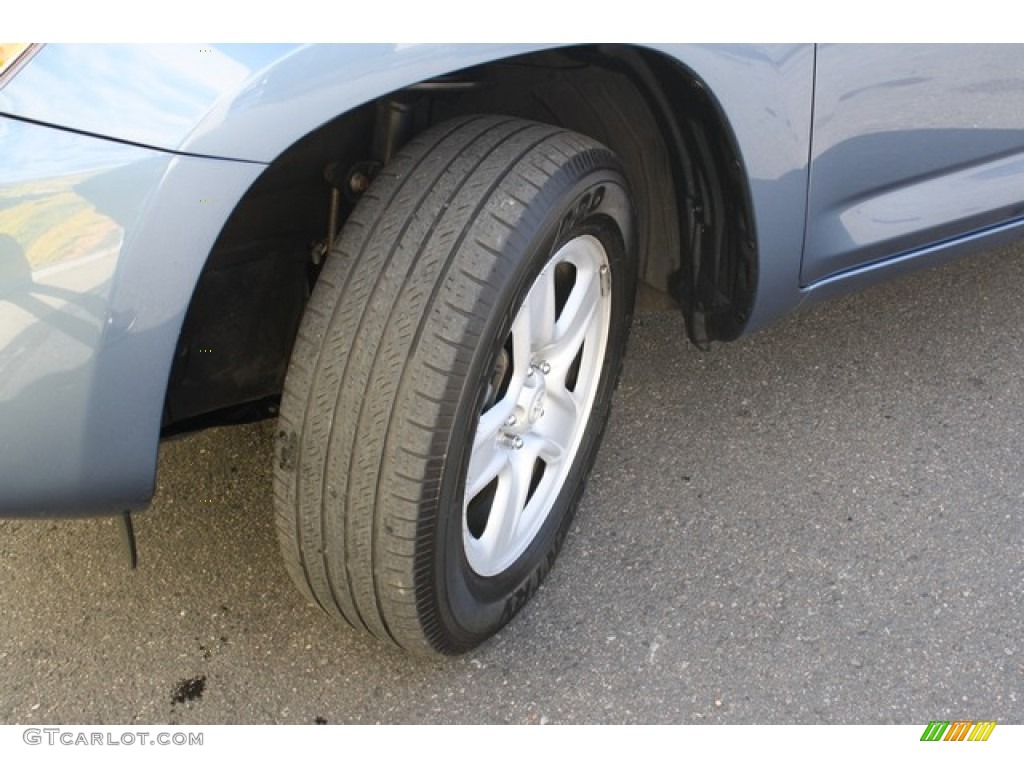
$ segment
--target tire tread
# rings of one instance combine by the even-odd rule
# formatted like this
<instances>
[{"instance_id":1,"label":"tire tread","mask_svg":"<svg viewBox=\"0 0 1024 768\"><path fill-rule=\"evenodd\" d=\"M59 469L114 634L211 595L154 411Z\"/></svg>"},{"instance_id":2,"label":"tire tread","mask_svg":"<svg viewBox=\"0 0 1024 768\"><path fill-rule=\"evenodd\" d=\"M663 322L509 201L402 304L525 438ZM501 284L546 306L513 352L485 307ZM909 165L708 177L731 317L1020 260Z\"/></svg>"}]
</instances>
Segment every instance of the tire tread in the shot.
<instances>
[{"instance_id":1,"label":"tire tread","mask_svg":"<svg viewBox=\"0 0 1024 768\"><path fill-rule=\"evenodd\" d=\"M274 470L276 523L286 568L303 593L330 614L381 639L411 651L431 654L460 651L445 639L434 615L428 565L420 555L434 528L421 509L439 494L439 480L446 458L446 441L464 393L452 384L466 378L488 310L499 296L491 276L510 272L509 244L536 213L532 204L566 163L599 145L560 128L500 116L470 116L436 126L411 141L377 177L352 214L323 269L298 332L282 396Z\"/></svg>"}]
</instances>

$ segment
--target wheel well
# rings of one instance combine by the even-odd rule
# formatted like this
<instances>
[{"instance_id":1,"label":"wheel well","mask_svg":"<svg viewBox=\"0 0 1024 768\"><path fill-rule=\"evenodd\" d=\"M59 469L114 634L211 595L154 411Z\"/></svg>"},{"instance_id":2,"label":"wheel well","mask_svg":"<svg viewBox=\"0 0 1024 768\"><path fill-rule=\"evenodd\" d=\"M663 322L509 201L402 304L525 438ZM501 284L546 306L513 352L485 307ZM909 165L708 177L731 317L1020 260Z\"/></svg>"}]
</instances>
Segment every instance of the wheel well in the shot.
<instances>
[{"instance_id":1,"label":"wheel well","mask_svg":"<svg viewBox=\"0 0 1024 768\"><path fill-rule=\"evenodd\" d=\"M747 180L729 126L706 86L675 60L645 49L603 45L574 47L536 53L474 67L404 89L334 118L287 149L271 164L236 206L209 256L188 308L169 380L163 422L165 435L214 424L259 418L274 414L297 325L315 279L330 225L339 229L353 209L364 179L407 138L444 119L468 113L500 113L559 125L595 138L613 149L624 163L637 206L640 282L648 293L671 296L686 315L689 336L700 345L740 334L753 304L757 264Z\"/></svg>"}]
</instances>

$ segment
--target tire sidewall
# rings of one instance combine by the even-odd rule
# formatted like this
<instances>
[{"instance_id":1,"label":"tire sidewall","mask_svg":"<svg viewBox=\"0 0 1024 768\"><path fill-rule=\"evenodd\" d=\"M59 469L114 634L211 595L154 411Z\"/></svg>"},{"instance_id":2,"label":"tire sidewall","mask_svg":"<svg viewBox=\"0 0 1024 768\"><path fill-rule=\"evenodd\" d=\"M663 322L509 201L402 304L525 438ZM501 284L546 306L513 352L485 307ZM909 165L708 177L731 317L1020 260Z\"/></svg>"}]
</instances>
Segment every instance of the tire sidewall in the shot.
<instances>
[{"instance_id":1,"label":"tire sidewall","mask_svg":"<svg viewBox=\"0 0 1024 768\"><path fill-rule=\"evenodd\" d=\"M434 540L429 552L436 590L436 615L448 652L472 648L510 620L529 599L551 567L569 529L588 472L594 460L618 377L631 317L636 275L634 248L634 215L627 184L613 155L605 149L592 149L568 162L533 199L520 221L541 223L519 240L508 240L509 268L495 275L491 284L501 286L484 328L465 382L450 437L448 460L443 472ZM501 345L510 332L513 319L539 274L563 244L581 235L592 235L600 241L608 257L612 295L609 333L598 386L587 425L569 471L547 517L530 545L508 569L489 578L478 575L467 562L463 538L463 496L470 454L488 379Z\"/></svg>"}]
</instances>

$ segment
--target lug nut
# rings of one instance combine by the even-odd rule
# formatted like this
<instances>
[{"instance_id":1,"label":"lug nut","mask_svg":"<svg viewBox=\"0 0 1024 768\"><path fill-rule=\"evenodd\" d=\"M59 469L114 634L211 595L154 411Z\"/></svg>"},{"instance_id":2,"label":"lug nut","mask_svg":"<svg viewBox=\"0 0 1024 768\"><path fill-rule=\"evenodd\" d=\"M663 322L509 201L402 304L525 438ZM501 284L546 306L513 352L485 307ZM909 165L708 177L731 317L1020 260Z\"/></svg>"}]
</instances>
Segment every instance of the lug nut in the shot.
<instances>
[{"instance_id":1,"label":"lug nut","mask_svg":"<svg viewBox=\"0 0 1024 768\"><path fill-rule=\"evenodd\" d=\"M522 437L518 435L503 435L500 440L501 443L508 447L518 450L522 448L524 444Z\"/></svg>"}]
</instances>

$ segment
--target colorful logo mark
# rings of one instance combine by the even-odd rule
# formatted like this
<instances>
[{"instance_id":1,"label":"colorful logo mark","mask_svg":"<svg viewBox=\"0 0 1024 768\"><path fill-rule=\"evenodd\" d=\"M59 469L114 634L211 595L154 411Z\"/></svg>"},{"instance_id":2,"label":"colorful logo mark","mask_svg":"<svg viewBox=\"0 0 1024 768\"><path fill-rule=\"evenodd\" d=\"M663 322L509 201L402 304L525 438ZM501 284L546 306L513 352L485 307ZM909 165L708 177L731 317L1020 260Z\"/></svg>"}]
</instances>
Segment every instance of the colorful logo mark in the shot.
<instances>
[{"instance_id":1,"label":"colorful logo mark","mask_svg":"<svg viewBox=\"0 0 1024 768\"><path fill-rule=\"evenodd\" d=\"M920 740L925 741L987 741L996 725L996 721L931 721L926 728Z\"/></svg>"}]
</instances>

